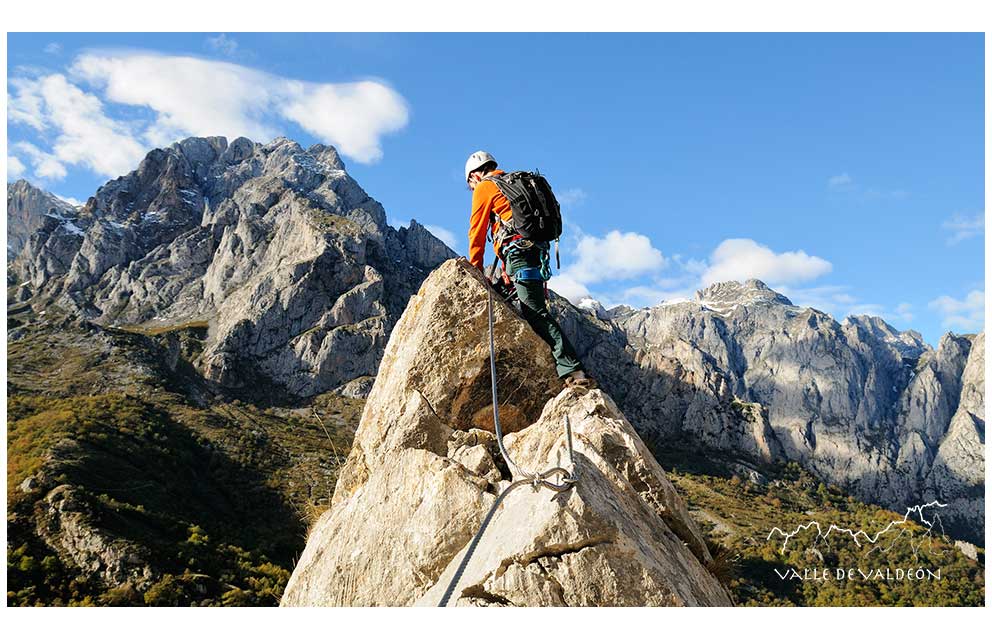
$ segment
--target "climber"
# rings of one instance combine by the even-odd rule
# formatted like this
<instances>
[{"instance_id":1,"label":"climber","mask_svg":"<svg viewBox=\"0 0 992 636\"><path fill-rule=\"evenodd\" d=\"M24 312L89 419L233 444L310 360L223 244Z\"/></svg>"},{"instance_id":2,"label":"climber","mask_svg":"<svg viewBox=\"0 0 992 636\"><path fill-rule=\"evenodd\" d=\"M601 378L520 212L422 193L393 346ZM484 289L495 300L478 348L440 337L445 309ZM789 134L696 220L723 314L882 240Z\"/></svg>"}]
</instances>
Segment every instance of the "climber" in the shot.
<instances>
[{"instance_id":1,"label":"climber","mask_svg":"<svg viewBox=\"0 0 992 636\"><path fill-rule=\"evenodd\" d=\"M502 263L503 272L510 277L520 303L521 313L537 334L551 347L559 377L569 386L595 387L595 381L586 374L569 341L548 309L546 283L551 274L549 262L550 245L549 241L534 241L524 238L514 230L511 204L502 192L495 179L507 173L497 169L497 162L487 151L477 151L469 157L465 166L465 177L473 196L468 238L470 263L484 273L484 258L487 235L490 230L496 256Z\"/></svg>"}]
</instances>

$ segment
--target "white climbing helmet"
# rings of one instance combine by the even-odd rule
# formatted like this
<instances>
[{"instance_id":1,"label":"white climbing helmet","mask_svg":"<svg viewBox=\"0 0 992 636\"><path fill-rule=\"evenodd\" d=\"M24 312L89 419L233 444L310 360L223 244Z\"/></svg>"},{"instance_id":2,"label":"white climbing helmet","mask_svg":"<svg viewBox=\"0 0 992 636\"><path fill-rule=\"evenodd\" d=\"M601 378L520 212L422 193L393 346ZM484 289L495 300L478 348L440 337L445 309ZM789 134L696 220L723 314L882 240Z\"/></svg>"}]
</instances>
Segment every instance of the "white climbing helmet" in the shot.
<instances>
[{"instance_id":1,"label":"white climbing helmet","mask_svg":"<svg viewBox=\"0 0 992 636\"><path fill-rule=\"evenodd\" d=\"M471 154L466 162L465 169L465 180L468 181L470 173L489 162L496 163L495 159L492 155L485 151L480 150Z\"/></svg>"}]
</instances>

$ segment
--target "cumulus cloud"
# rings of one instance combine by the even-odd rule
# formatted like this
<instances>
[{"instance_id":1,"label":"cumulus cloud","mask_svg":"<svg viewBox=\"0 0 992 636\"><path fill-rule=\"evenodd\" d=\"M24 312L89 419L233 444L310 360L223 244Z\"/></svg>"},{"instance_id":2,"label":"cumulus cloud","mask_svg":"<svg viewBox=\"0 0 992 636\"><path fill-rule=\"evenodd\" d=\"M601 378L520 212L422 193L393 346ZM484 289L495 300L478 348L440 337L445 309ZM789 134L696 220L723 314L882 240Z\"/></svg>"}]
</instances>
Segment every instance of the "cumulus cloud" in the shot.
<instances>
[{"instance_id":1,"label":"cumulus cloud","mask_svg":"<svg viewBox=\"0 0 992 636\"><path fill-rule=\"evenodd\" d=\"M43 151L29 142L17 142L12 145L12 150L24 157L30 162L33 168L33 172L36 177L43 180L56 180L64 178L67 173L65 166L59 161L57 157Z\"/></svg>"},{"instance_id":2,"label":"cumulus cloud","mask_svg":"<svg viewBox=\"0 0 992 636\"><path fill-rule=\"evenodd\" d=\"M31 80L22 79L11 82L16 92L9 118L28 125L40 131L55 131L50 152L45 152L26 142L14 144L15 149L25 153L34 166L34 174L41 178L61 179L67 175L65 164L84 165L99 175L116 176L132 170L147 150L133 136L129 126L107 116L102 101L94 95L80 89L61 74L54 74Z\"/></svg>"},{"instance_id":3,"label":"cumulus cloud","mask_svg":"<svg viewBox=\"0 0 992 636\"><path fill-rule=\"evenodd\" d=\"M981 331L984 327L984 290L972 290L964 298L959 300L947 295L941 296L928 303L928 307L934 310L942 316L942 324L945 328L963 331Z\"/></svg>"},{"instance_id":4,"label":"cumulus cloud","mask_svg":"<svg viewBox=\"0 0 992 636\"><path fill-rule=\"evenodd\" d=\"M961 214L956 214L942 223L942 229L949 235L946 241L947 245L954 245L966 239L984 234L984 213L971 217L965 216Z\"/></svg>"},{"instance_id":5,"label":"cumulus cloud","mask_svg":"<svg viewBox=\"0 0 992 636\"><path fill-rule=\"evenodd\" d=\"M45 46L43 50L46 54L53 55L58 55L62 53L63 47L60 43L56 42L51 42Z\"/></svg>"},{"instance_id":6,"label":"cumulus cloud","mask_svg":"<svg viewBox=\"0 0 992 636\"><path fill-rule=\"evenodd\" d=\"M689 274L702 275L706 270L708 266L706 261L702 259L685 258L682 254L674 254L671 259L684 271Z\"/></svg>"},{"instance_id":7,"label":"cumulus cloud","mask_svg":"<svg viewBox=\"0 0 992 636\"><path fill-rule=\"evenodd\" d=\"M645 307L656 306L660 304L677 302L694 299L696 287L683 287L667 288L663 285L658 286L635 286L624 289L621 293L620 298L610 305L625 304L637 307Z\"/></svg>"},{"instance_id":8,"label":"cumulus cloud","mask_svg":"<svg viewBox=\"0 0 992 636\"><path fill-rule=\"evenodd\" d=\"M585 298L591 298L592 296L589 289L583 284L575 279L567 273L563 271L556 273L548 282L548 287L574 304Z\"/></svg>"},{"instance_id":9,"label":"cumulus cloud","mask_svg":"<svg viewBox=\"0 0 992 636\"><path fill-rule=\"evenodd\" d=\"M582 235L574 251L577 261L562 270L574 281L586 285L606 280L623 280L646 274L662 269L666 265L666 260L660 251L652 246L649 237L633 232L622 232L614 230L601 237Z\"/></svg>"},{"instance_id":10,"label":"cumulus cloud","mask_svg":"<svg viewBox=\"0 0 992 636\"><path fill-rule=\"evenodd\" d=\"M276 96L276 101L281 104L281 112L286 118L299 124L302 128L334 145L343 153L365 163L377 161L382 155L379 140L383 134L395 131L405 126L408 120L407 108L403 99L389 87L374 81L362 81L353 83L333 85L325 84L321 85L303 82L285 82L280 88L284 91Z\"/></svg>"},{"instance_id":11,"label":"cumulus cloud","mask_svg":"<svg viewBox=\"0 0 992 636\"><path fill-rule=\"evenodd\" d=\"M235 64L186 56L169 56L147 53L90 53L78 57L72 69L80 77L104 89L107 99L119 103L150 108L158 115L147 133L148 140L158 144L186 135L222 135L233 137L242 135L266 141L277 135L287 121L295 123L346 155L364 163L376 161L382 156L380 142L382 135L402 129L409 119L406 101L395 91L381 82L369 80L336 84L293 80Z\"/></svg>"},{"instance_id":12,"label":"cumulus cloud","mask_svg":"<svg viewBox=\"0 0 992 636\"><path fill-rule=\"evenodd\" d=\"M26 169L24 165L16 156L8 155L7 158L7 171L8 179L16 179L22 175Z\"/></svg>"},{"instance_id":13,"label":"cumulus cloud","mask_svg":"<svg viewBox=\"0 0 992 636\"><path fill-rule=\"evenodd\" d=\"M8 121L15 123L21 123L40 131L47 129L47 123L44 111L45 106L40 84L40 80L13 77L9 81L9 86L15 91L8 95Z\"/></svg>"},{"instance_id":14,"label":"cumulus cloud","mask_svg":"<svg viewBox=\"0 0 992 636\"><path fill-rule=\"evenodd\" d=\"M89 52L77 57L67 72L9 79L8 121L35 129L41 138L51 141L51 147L37 150L54 158L62 167L61 173L49 161L46 174L53 179L65 175L65 165L82 165L103 176L116 176L131 170L151 147L166 145L187 136L245 136L265 142L283 133L294 124L335 147L344 155L366 164L382 157L381 138L404 127L408 120L408 105L398 93L380 81L368 80L339 84L298 81L227 62L143 52ZM127 112L129 119L113 118L109 113ZM23 159L35 164L35 155L24 155ZM122 112L118 105L133 107ZM219 41L216 46L231 46Z\"/></svg>"},{"instance_id":15,"label":"cumulus cloud","mask_svg":"<svg viewBox=\"0 0 992 636\"><path fill-rule=\"evenodd\" d=\"M703 286L717 282L757 278L769 285L795 283L810 280L828 273L832 270L832 264L822 258L808 255L802 250L777 253L769 248L750 239L739 238L724 240L712 253L709 265L700 278Z\"/></svg>"},{"instance_id":16,"label":"cumulus cloud","mask_svg":"<svg viewBox=\"0 0 992 636\"><path fill-rule=\"evenodd\" d=\"M894 307L859 299L848 284L810 284L813 280L830 272L833 266L824 259L810 255L801 250L777 252L751 239L730 239L722 241L706 259L690 258L680 254L663 257L659 266L658 256L643 259L653 267L643 267L629 284L624 286L622 278L591 274L599 264L594 258L603 252L603 244L614 234L624 237L624 233L614 232L602 238L585 236L578 227L572 229L581 236L573 253L579 261L551 279L549 286L575 304L584 298L593 297L609 308L621 304L644 307L695 299L696 291L714 283L732 280L760 279L799 306L812 307L832 315L838 320L851 315L873 315L904 326L914 320L913 306L905 301ZM641 253L650 255L654 249L646 237L623 244L615 244L609 252L615 254ZM954 317L966 312L955 312L958 306L942 300L940 306ZM962 327L975 324L957 317L948 323ZM611 271L609 266L601 266L601 272Z\"/></svg>"}]
</instances>

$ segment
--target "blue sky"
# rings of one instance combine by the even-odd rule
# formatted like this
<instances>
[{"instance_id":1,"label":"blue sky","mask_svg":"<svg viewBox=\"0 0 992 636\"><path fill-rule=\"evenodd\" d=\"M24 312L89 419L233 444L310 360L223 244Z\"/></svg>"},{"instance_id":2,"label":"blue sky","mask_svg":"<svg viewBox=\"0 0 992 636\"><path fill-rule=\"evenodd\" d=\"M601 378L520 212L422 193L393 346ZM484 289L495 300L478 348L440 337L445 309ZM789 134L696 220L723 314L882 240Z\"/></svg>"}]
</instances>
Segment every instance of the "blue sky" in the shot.
<instances>
[{"instance_id":1,"label":"blue sky","mask_svg":"<svg viewBox=\"0 0 992 636\"><path fill-rule=\"evenodd\" d=\"M758 277L799 304L816 306L840 319L851 312L880 315L899 329L916 328L933 345L945 331L975 332L984 326L984 54L982 34L91 34L13 34L8 34L8 180L20 175L62 196L82 199L153 146L190 134L246 134L260 141L281 133L306 145L319 141L339 147L351 173L398 224L415 217L465 252L470 195L463 182L463 161L472 150L487 149L508 169L541 169L564 202L563 271L551 284L574 300L588 294L606 304L650 305L691 296L695 289L720 279Z\"/></svg>"}]
</instances>

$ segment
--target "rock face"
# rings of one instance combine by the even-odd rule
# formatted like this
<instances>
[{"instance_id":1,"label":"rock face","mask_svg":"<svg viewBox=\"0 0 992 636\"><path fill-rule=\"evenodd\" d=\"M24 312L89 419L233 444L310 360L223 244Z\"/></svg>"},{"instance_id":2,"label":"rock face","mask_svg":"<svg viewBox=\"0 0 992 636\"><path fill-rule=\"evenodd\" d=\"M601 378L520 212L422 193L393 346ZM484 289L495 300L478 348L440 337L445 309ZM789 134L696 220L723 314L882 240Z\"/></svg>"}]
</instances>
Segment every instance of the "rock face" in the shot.
<instances>
[{"instance_id":1,"label":"rock face","mask_svg":"<svg viewBox=\"0 0 992 636\"><path fill-rule=\"evenodd\" d=\"M467 545L496 497L514 478L498 453L491 427L485 285L480 274L463 259L447 261L428 278L393 330L346 466L338 482L331 509L318 520L283 596L282 605L432 605L438 602ZM566 450L564 420L567 415L574 432L578 485L561 495L526 485L511 492L497 512L450 602L459 605L728 605L730 597L703 565L711 560L700 533L663 472L609 396L598 390L560 389L548 348L504 303L497 301L495 340L501 419L514 433L505 436L510 455L524 469L571 468Z\"/></svg>"},{"instance_id":2,"label":"rock face","mask_svg":"<svg viewBox=\"0 0 992 636\"><path fill-rule=\"evenodd\" d=\"M354 379L375 374L390 329L428 271L454 253L416 222L398 231L386 224L385 211L349 177L335 149L318 144L306 150L284 138L263 146L240 137L229 144L224 137L189 138L167 148L151 151L134 172L105 184L78 212L47 217L13 265L18 276L33 288L99 324L140 325L160 329L193 323L210 324L199 369L206 377L228 387L255 386L260 380L278 385L293 395L307 396L338 387Z\"/></svg>"},{"instance_id":3,"label":"rock face","mask_svg":"<svg viewBox=\"0 0 992 636\"><path fill-rule=\"evenodd\" d=\"M37 521L37 534L67 562L75 565L86 575L99 578L110 588L130 583L140 590L148 589L157 574L146 561L143 547L111 535L94 523L93 506L81 489L68 485L63 485L51 490L39 506L41 512Z\"/></svg>"},{"instance_id":4,"label":"rock face","mask_svg":"<svg viewBox=\"0 0 992 636\"><path fill-rule=\"evenodd\" d=\"M46 216L57 218L73 216L75 209L73 205L21 179L7 185L7 261L11 261L20 252L30 235L44 224Z\"/></svg>"},{"instance_id":5,"label":"rock face","mask_svg":"<svg viewBox=\"0 0 992 636\"><path fill-rule=\"evenodd\" d=\"M860 498L898 510L934 499L952 502L942 521L970 538L984 534L984 335L945 335L933 351L915 331L898 332L878 317L850 316L840 323L816 309L797 306L759 281L717 283L697 293L695 299L635 311L626 309L609 316L594 308L583 311L559 301L562 324L586 364L643 435L661 443L674 441L719 450L754 462L795 461Z\"/></svg>"}]
</instances>

